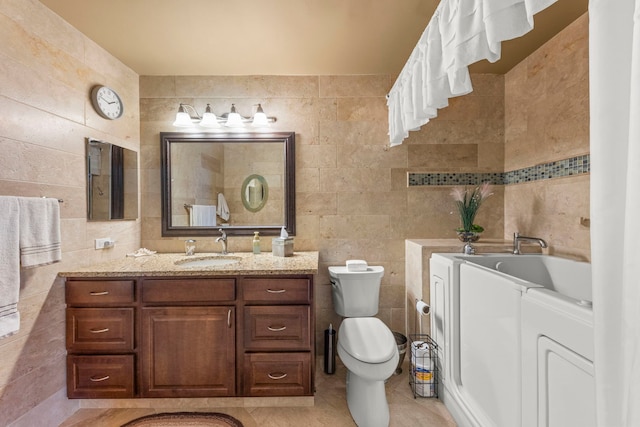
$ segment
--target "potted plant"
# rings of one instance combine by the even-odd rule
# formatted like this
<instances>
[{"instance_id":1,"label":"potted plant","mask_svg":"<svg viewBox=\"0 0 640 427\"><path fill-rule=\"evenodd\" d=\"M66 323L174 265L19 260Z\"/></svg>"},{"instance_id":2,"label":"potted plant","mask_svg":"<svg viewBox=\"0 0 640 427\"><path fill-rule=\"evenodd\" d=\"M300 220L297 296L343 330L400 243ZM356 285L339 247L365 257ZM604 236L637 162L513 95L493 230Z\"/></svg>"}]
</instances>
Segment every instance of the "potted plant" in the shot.
<instances>
[{"instance_id":1,"label":"potted plant","mask_svg":"<svg viewBox=\"0 0 640 427\"><path fill-rule=\"evenodd\" d=\"M486 182L471 189L459 187L455 187L451 193L453 197L460 216L461 223L461 227L456 228L459 239L464 242L473 242L477 241L484 230L482 226L474 223L477 212L484 200L493 194L489 183Z\"/></svg>"}]
</instances>

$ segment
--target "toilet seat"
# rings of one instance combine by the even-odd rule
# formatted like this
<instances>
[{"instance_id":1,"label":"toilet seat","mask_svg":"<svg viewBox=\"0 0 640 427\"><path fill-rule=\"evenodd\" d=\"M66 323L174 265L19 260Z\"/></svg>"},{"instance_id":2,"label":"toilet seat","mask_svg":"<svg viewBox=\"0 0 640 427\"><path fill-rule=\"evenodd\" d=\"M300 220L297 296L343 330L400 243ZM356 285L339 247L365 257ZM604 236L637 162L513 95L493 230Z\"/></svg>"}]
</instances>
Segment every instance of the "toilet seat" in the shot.
<instances>
[{"instance_id":1,"label":"toilet seat","mask_svg":"<svg viewBox=\"0 0 640 427\"><path fill-rule=\"evenodd\" d=\"M374 317L363 317L359 318L348 318L344 319L338 333L338 345L348 354L352 357L362 362L373 364L378 364L386 362L393 358L397 353L397 348L394 336L390 329L379 319Z\"/></svg>"}]
</instances>

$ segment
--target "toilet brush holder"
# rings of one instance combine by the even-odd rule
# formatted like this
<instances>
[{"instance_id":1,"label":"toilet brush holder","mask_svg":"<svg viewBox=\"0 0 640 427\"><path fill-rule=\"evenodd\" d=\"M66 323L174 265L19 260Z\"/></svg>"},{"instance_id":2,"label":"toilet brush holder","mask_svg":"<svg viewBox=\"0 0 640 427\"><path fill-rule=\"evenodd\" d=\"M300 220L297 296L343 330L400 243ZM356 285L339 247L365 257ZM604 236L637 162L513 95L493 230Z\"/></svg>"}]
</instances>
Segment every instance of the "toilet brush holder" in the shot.
<instances>
[{"instance_id":1,"label":"toilet brush holder","mask_svg":"<svg viewBox=\"0 0 640 427\"><path fill-rule=\"evenodd\" d=\"M324 372L327 374L335 374L336 350L336 332L330 324L330 327L324 331Z\"/></svg>"}]
</instances>

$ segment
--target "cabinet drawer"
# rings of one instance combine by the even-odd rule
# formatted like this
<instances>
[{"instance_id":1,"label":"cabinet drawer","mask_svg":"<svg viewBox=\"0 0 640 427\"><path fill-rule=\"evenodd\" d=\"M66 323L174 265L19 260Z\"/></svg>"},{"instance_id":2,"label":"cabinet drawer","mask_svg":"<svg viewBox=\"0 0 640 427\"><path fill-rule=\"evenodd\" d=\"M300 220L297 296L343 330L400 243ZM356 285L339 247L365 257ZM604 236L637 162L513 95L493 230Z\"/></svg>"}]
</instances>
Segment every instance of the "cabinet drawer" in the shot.
<instances>
[{"instance_id":1,"label":"cabinet drawer","mask_svg":"<svg viewBox=\"0 0 640 427\"><path fill-rule=\"evenodd\" d=\"M130 304L135 301L133 280L66 280L66 301L68 305L88 305L97 306L119 304Z\"/></svg>"},{"instance_id":2,"label":"cabinet drawer","mask_svg":"<svg viewBox=\"0 0 640 427\"><path fill-rule=\"evenodd\" d=\"M244 301L248 303L257 303L280 304L294 303L301 304L310 303L312 296L312 286L310 280L306 278L247 278L242 281L243 297Z\"/></svg>"},{"instance_id":3,"label":"cabinet drawer","mask_svg":"<svg viewBox=\"0 0 640 427\"><path fill-rule=\"evenodd\" d=\"M243 396L274 396L311 395L311 353L249 353L244 356Z\"/></svg>"},{"instance_id":4,"label":"cabinet drawer","mask_svg":"<svg viewBox=\"0 0 640 427\"><path fill-rule=\"evenodd\" d=\"M68 350L78 352L86 351L95 352L120 352L133 351L134 345L134 308L69 308L66 312L66 341Z\"/></svg>"},{"instance_id":5,"label":"cabinet drawer","mask_svg":"<svg viewBox=\"0 0 640 427\"><path fill-rule=\"evenodd\" d=\"M245 306L244 317L244 344L245 350L281 351L286 350L311 350L310 315L310 306Z\"/></svg>"},{"instance_id":6,"label":"cabinet drawer","mask_svg":"<svg viewBox=\"0 0 640 427\"><path fill-rule=\"evenodd\" d=\"M85 356L69 355L67 359L67 389L69 398L125 398L134 396L134 355L94 356Z\"/></svg>"},{"instance_id":7,"label":"cabinet drawer","mask_svg":"<svg viewBox=\"0 0 640 427\"><path fill-rule=\"evenodd\" d=\"M235 278L225 278L223 279L153 279L144 281L142 287L142 299L144 303L161 303L182 304L195 303L200 304L224 301L226 302L235 300Z\"/></svg>"}]
</instances>

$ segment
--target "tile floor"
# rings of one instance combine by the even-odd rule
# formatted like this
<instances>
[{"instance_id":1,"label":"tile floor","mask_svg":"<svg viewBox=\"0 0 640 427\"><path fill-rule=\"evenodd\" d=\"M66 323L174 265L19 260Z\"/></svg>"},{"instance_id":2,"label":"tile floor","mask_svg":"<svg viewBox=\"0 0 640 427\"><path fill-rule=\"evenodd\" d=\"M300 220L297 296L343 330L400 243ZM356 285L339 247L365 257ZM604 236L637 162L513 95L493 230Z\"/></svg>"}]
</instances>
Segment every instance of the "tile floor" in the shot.
<instances>
[{"instance_id":1,"label":"tile floor","mask_svg":"<svg viewBox=\"0 0 640 427\"><path fill-rule=\"evenodd\" d=\"M81 409L59 427L118 427L133 419L156 412L165 412L189 410L194 411L211 411L227 413L242 421L245 427L321 427L325 426L338 427L348 427L355 426L347 408L345 383L346 369L338 362L335 375L328 375L323 372L321 357L316 372L316 392L313 406L279 407L254 407L246 406L198 408L157 408L137 408ZM405 359L402 374L391 376L386 387L391 416L390 427L414 427L418 426L441 427L455 427L455 423L441 401L431 398L414 398L409 383L409 365Z\"/></svg>"}]
</instances>

